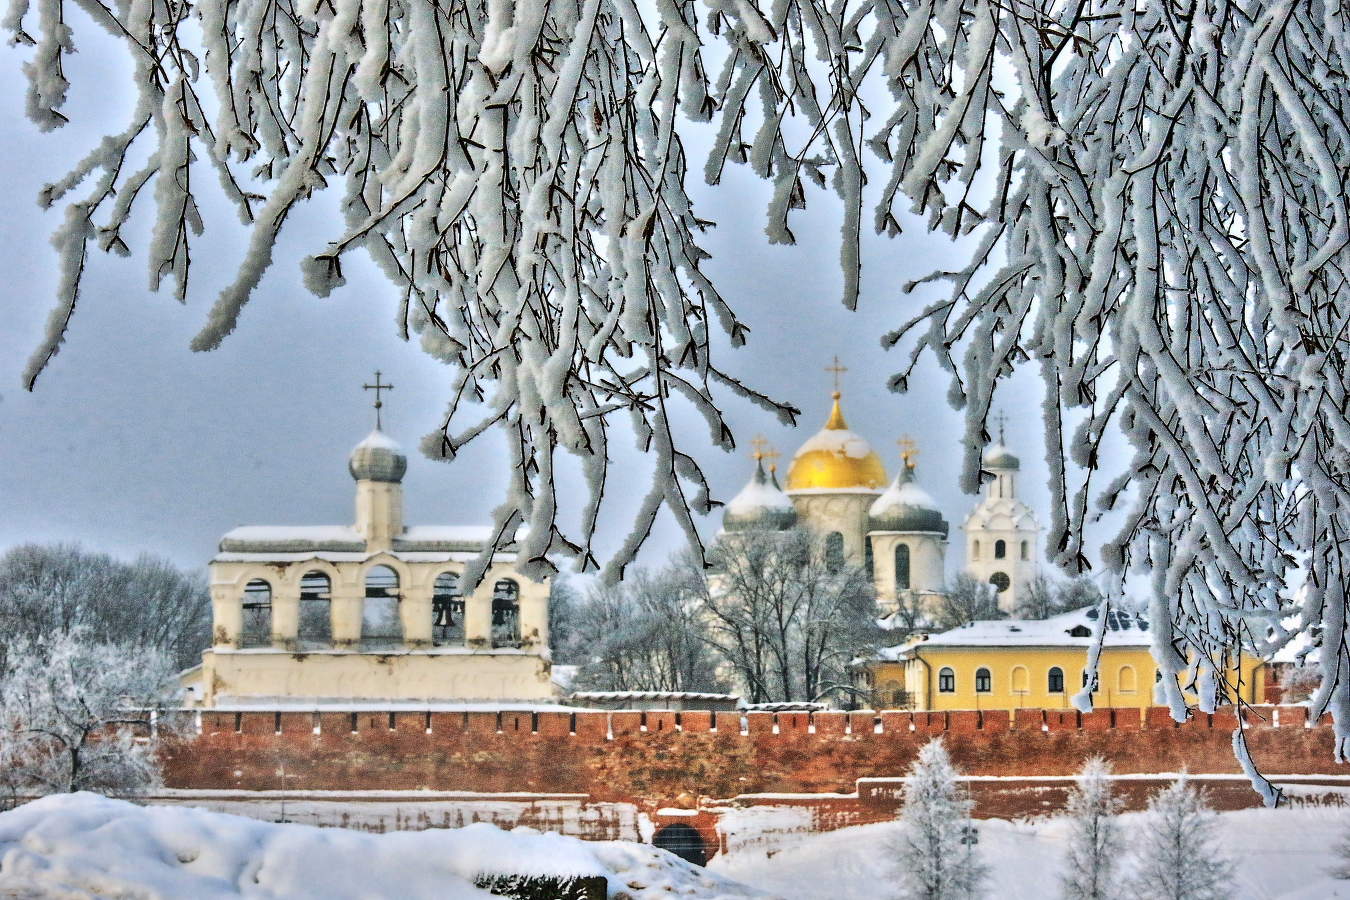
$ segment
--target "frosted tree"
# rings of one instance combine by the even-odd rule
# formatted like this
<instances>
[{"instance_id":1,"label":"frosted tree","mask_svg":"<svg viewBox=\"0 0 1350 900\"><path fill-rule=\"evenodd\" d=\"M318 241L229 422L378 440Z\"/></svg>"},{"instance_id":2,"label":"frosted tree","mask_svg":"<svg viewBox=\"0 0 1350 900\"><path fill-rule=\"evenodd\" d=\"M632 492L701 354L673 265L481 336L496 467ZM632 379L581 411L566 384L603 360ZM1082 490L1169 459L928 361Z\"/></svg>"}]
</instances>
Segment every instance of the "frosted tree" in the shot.
<instances>
[{"instance_id":1,"label":"frosted tree","mask_svg":"<svg viewBox=\"0 0 1350 900\"><path fill-rule=\"evenodd\" d=\"M210 598L205 578L199 573L188 574L165 560L144 554L129 563L73 545L59 544L47 545L27 544L16 546L0 554L0 670L9 643L20 638L34 639L83 626L93 641L159 649L169 654L176 666L184 669L200 662L200 653L210 644Z\"/></svg>"},{"instance_id":2,"label":"frosted tree","mask_svg":"<svg viewBox=\"0 0 1350 900\"><path fill-rule=\"evenodd\" d=\"M978 860L975 849L976 830L970 818L973 803L955 782L957 773L942 740L937 738L924 745L907 775L900 821L901 828L895 851L901 898L905 900L966 900L976 896L987 873L986 867Z\"/></svg>"},{"instance_id":3,"label":"frosted tree","mask_svg":"<svg viewBox=\"0 0 1350 900\"><path fill-rule=\"evenodd\" d=\"M1108 900L1121 896L1117 872L1125 847L1116 816L1122 803L1113 794L1110 778L1111 768L1102 758L1096 757L1088 759L1079 774L1076 786L1070 795L1066 811L1069 826L1068 845L1061 882L1063 897L1067 900Z\"/></svg>"},{"instance_id":4,"label":"frosted tree","mask_svg":"<svg viewBox=\"0 0 1350 900\"><path fill-rule=\"evenodd\" d=\"M975 621L1001 619L1007 616L998 606L997 594L993 586L962 572L954 576L945 592L937 598L933 612L934 626L943 629L957 628Z\"/></svg>"},{"instance_id":5,"label":"frosted tree","mask_svg":"<svg viewBox=\"0 0 1350 900\"><path fill-rule=\"evenodd\" d=\"M1231 885L1223 872L1227 862L1219 846L1216 833L1217 817L1200 792L1184 775L1170 786L1158 792L1150 799L1146 821L1140 832L1135 850L1136 866L1132 884L1137 896L1167 900L1218 900L1231 892Z\"/></svg>"},{"instance_id":6,"label":"frosted tree","mask_svg":"<svg viewBox=\"0 0 1350 900\"><path fill-rule=\"evenodd\" d=\"M699 590L687 583L685 568L672 566L652 572L637 569L618 585L596 584L574 608L573 643L582 662L573 686L585 690L654 691L723 691L698 612Z\"/></svg>"},{"instance_id":7,"label":"frosted tree","mask_svg":"<svg viewBox=\"0 0 1350 900\"><path fill-rule=\"evenodd\" d=\"M89 790L107 794L134 794L159 784L158 746L173 721L157 715L171 695L173 667L167 655L156 649L96 643L88 629L78 628L36 639L23 638L10 645L6 669L0 675L0 782L12 796Z\"/></svg>"},{"instance_id":8,"label":"frosted tree","mask_svg":"<svg viewBox=\"0 0 1350 900\"><path fill-rule=\"evenodd\" d=\"M591 567L614 427L626 422L654 469L607 574L618 575L666 508L698 545L693 516L713 503L693 449L672 428L672 404L685 403L706 420L712 445L729 449L733 439L718 404L744 395L788 422L794 411L734 379L715 349L744 343L747 329L702 270L704 227L687 192L686 123L712 120L704 179L715 184L738 163L771 182L765 226L770 241L792 243L791 217L824 193L840 204L843 306L857 305L865 219L884 236L923 226L962 239L963 262L910 283L922 304L882 339L910 354L889 383L902 391L924 355L950 371L950 401L966 411L964 488L975 491L995 392L1019 366L1040 373L1052 498L1048 553L1071 573L1100 562L1116 585L1131 566L1152 573L1150 620L1166 699L1178 720L1188 715L1182 686L1246 653L1271 651L1320 624L1323 682L1311 705L1335 713L1338 758L1350 747L1350 643L1347 639L1347 371L1350 132L1350 24L1339 4L1100 0L879 0L821 5L800 0L529 0L201 0L13 0L2 25L28 50L29 114L44 129L63 125L77 7L127 49L139 95L129 118L38 198L67 205L54 239L61 263L58 304L24 377L30 386L60 346L91 251L130 252L132 210L151 204L156 220L145 250L151 282L187 295L192 247L207 223L196 198L209 172L249 230L249 248L193 345L210 350L233 330L293 209L324 190L337 195L345 224L301 263L307 285L321 295L341 284L344 257L363 247L399 289L398 329L456 368L447 413L424 449L446 458L492 425L508 432L514 479L495 519L502 539L527 522L520 558L543 571L549 553L571 552ZM560 521L552 479L564 456L578 460L591 494L574 527ZM1084 544L1084 523L1119 506L1126 515L1095 561ZM1109 468L1101 450L1109 433L1124 434L1132 453ZM1296 599L1289 587L1296 565L1310 588Z\"/></svg>"},{"instance_id":9,"label":"frosted tree","mask_svg":"<svg viewBox=\"0 0 1350 900\"><path fill-rule=\"evenodd\" d=\"M801 527L783 530L751 528L722 535L709 552L709 570L705 578L700 561L691 554L685 560L686 580L702 593L699 602L704 633L720 660L731 671L750 702L818 701L853 692L848 667L853 658L877 646L882 635L876 623L875 587L864 567L832 562L823 537Z\"/></svg>"}]
</instances>

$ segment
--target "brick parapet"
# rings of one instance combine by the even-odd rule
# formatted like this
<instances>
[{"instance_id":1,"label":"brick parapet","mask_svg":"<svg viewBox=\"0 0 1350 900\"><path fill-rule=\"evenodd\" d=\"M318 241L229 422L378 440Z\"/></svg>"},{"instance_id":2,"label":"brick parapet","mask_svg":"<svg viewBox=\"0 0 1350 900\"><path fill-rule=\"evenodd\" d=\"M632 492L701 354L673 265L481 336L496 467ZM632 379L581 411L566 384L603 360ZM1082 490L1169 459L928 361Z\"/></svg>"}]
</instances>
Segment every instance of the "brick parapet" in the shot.
<instances>
[{"instance_id":1,"label":"brick parapet","mask_svg":"<svg viewBox=\"0 0 1350 900\"><path fill-rule=\"evenodd\" d=\"M1131 709L1071 710L910 712L902 711L712 713L705 711L491 711L445 712L369 710L350 712L266 711L206 711L166 753L166 783L180 788L532 791L576 791L603 800L636 800L662 804L682 793L725 798L752 792L851 792L857 778L902 776L925 741L944 735L957 766L971 775L1032 776L1073 774L1088 756L1103 755L1122 773L1180 771L1221 774L1238 772L1229 737L1237 719L1230 711L1196 715L1184 724L1174 723L1167 708ZM1329 773L1343 769L1333 761L1332 730L1327 722L1308 727L1305 707L1257 707L1247 713L1248 744L1259 765L1270 774Z\"/></svg>"}]
</instances>

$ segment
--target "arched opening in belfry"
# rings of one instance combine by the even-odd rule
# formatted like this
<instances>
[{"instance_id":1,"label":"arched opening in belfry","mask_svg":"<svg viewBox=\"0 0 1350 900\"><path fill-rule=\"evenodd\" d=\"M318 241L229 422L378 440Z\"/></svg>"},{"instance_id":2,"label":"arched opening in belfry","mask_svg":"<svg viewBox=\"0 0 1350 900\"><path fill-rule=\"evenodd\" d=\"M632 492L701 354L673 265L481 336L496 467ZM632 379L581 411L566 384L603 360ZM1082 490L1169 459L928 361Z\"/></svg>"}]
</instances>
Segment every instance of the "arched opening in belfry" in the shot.
<instances>
[{"instance_id":1,"label":"arched opening in belfry","mask_svg":"<svg viewBox=\"0 0 1350 900\"><path fill-rule=\"evenodd\" d=\"M690 863L701 866L706 865L708 856L706 844L701 834L691 826L681 823L674 823L658 829L653 836L652 841L653 846L667 851Z\"/></svg>"},{"instance_id":2,"label":"arched opening in belfry","mask_svg":"<svg viewBox=\"0 0 1350 900\"><path fill-rule=\"evenodd\" d=\"M331 613L331 580L325 572L311 571L302 576L300 583L300 592L297 641L301 649L319 649L331 646L332 638Z\"/></svg>"},{"instance_id":3,"label":"arched opening in belfry","mask_svg":"<svg viewBox=\"0 0 1350 900\"><path fill-rule=\"evenodd\" d=\"M366 572L362 619L361 641L363 648L376 649L397 646L403 638L399 610L399 578L397 573L388 566L380 565L372 568Z\"/></svg>"},{"instance_id":4,"label":"arched opening in belfry","mask_svg":"<svg viewBox=\"0 0 1350 900\"><path fill-rule=\"evenodd\" d=\"M432 616L432 632L433 644L440 646L463 646L465 642L465 600L459 584L459 575L454 572L443 572L436 578L433 589Z\"/></svg>"},{"instance_id":5,"label":"arched opening in belfry","mask_svg":"<svg viewBox=\"0 0 1350 900\"><path fill-rule=\"evenodd\" d=\"M519 584L511 579L501 579L494 584L492 604L492 646L498 648L520 647L521 642L519 594Z\"/></svg>"},{"instance_id":6,"label":"arched opening in belfry","mask_svg":"<svg viewBox=\"0 0 1350 900\"><path fill-rule=\"evenodd\" d=\"M242 608L242 616L240 636L240 647L265 647L271 645L272 633L272 587L266 580L258 578L248 582L244 589L241 602Z\"/></svg>"},{"instance_id":7,"label":"arched opening in belfry","mask_svg":"<svg viewBox=\"0 0 1350 900\"><path fill-rule=\"evenodd\" d=\"M902 543L895 546L894 557L896 585L897 589L910 589L910 549L908 545Z\"/></svg>"},{"instance_id":8,"label":"arched opening in belfry","mask_svg":"<svg viewBox=\"0 0 1350 900\"><path fill-rule=\"evenodd\" d=\"M1007 546L1004 540L1000 539L995 542L994 547L994 557L997 559L1004 559L1007 555Z\"/></svg>"},{"instance_id":9,"label":"arched opening in belfry","mask_svg":"<svg viewBox=\"0 0 1350 900\"><path fill-rule=\"evenodd\" d=\"M825 563L827 571L834 573L841 571L844 565L844 539L841 532L832 532L827 535L825 543Z\"/></svg>"}]
</instances>

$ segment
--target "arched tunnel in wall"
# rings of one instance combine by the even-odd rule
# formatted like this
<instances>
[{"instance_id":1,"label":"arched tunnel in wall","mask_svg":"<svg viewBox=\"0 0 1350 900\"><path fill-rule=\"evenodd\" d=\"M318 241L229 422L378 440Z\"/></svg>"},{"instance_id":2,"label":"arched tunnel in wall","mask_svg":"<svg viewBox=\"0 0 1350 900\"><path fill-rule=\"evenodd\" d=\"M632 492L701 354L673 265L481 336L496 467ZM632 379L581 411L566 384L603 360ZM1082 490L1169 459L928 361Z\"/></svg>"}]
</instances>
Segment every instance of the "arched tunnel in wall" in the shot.
<instances>
[{"instance_id":1,"label":"arched tunnel in wall","mask_svg":"<svg viewBox=\"0 0 1350 900\"><path fill-rule=\"evenodd\" d=\"M706 865L708 858L707 848L702 835L694 828L681 822L660 827L653 836L652 845L672 853L689 862L701 866Z\"/></svg>"}]
</instances>

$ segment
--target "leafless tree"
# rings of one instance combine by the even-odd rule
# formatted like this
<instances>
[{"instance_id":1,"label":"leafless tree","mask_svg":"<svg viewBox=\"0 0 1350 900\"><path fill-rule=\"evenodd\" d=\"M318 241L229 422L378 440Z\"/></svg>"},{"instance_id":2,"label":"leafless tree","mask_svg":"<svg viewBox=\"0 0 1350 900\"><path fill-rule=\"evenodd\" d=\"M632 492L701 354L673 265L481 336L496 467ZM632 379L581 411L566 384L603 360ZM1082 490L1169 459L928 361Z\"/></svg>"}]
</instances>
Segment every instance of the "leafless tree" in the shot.
<instances>
[{"instance_id":1,"label":"leafless tree","mask_svg":"<svg viewBox=\"0 0 1350 900\"><path fill-rule=\"evenodd\" d=\"M933 611L934 625L943 630L959 627L975 621L1006 618L1006 614L998 607L996 590L992 586L965 573L959 573L951 581L946 592L939 598Z\"/></svg>"},{"instance_id":2,"label":"leafless tree","mask_svg":"<svg viewBox=\"0 0 1350 900\"><path fill-rule=\"evenodd\" d=\"M848 665L853 658L875 648L881 639L872 579L863 567L852 565L834 566L822 538L801 527L784 531L753 529L725 534L710 550L702 604L708 638L752 702L819 700L849 689ZM696 555L686 556L686 566L692 571L697 565Z\"/></svg>"},{"instance_id":3,"label":"leafless tree","mask_svg":"<svg viewBox=\"0 0 1350 900\"><path fill-rule=\"evenodd\" d=\"M129 563L70 544L40 545L15 546L0 556L0 663L10 642L85 629L94 641L163 650L174 664L184 669L200 661L200 652L209 645L211 617L209 596L204 576L186 573L165 560L144 554Z\"/></svg>"},{"instance_id":4,"label":"leafless tree","mask_svg":"<svg viewBox=\"0 0 1350 900\"><path fill-rule=\"evenodd\" d=\"M576 607L575 640L580 658L585 660L573 684L577 689L641 691L724 691L703 635L697 607L699 592L691 589L685 568L673 566L653 572L638 570L618 586L596 585Z\"/></svg>"},{"instance_id":5,"label":"leafless tree","mask_svg":"<svg viewBox=\"0 0 1350 900\"><path fill-rule=\"evenodd\" d=\"M1039 573L1028 581L1026 592L1020 595L1013 614L1016 619L1043 619L1084 607L1098 604L1102 598L1101 591L1089 576L1083 575L1066 580Z\"/></svg>"}]
</instances>

